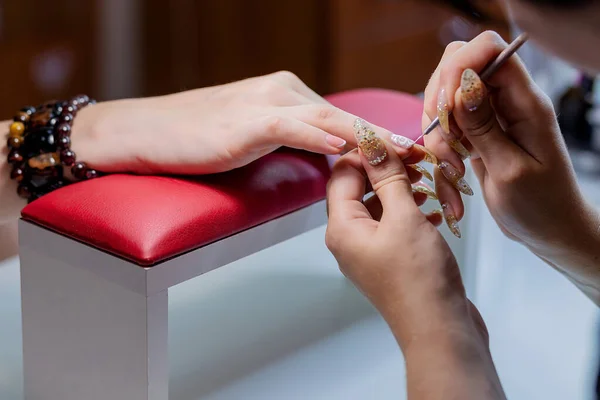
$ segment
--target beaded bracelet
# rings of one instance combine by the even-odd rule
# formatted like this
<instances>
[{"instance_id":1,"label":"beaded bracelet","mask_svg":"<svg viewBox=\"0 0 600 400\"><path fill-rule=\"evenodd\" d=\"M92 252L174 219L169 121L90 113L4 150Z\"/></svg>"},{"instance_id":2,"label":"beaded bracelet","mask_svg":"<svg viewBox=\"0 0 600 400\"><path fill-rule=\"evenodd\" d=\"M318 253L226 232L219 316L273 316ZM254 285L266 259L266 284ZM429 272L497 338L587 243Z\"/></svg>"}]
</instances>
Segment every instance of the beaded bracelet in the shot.
<instances>
[{"instance_id":1,"label":"beaded bracelet","mask_svg":"<svg viewBox=\"0 0 600 400\"><path fill-rule=\"evenodd\" d=\"M70 149L71 142L70 137L73 120L80 109L96 102L85 95L79 95L68 101L58 102L50 102L37 107L26 107L20 110L14 118L9 130L7 145L10 151L8 157L8 163L12 165L11 178L19 183L17 191L20 197L26 198L30 202L69 183L64 178L63 167L70 167L72 175L80 180L96 178L99 174L96 170L88 168L84 162L77 162L75 153Z\"/></svg>"}]
</instances>

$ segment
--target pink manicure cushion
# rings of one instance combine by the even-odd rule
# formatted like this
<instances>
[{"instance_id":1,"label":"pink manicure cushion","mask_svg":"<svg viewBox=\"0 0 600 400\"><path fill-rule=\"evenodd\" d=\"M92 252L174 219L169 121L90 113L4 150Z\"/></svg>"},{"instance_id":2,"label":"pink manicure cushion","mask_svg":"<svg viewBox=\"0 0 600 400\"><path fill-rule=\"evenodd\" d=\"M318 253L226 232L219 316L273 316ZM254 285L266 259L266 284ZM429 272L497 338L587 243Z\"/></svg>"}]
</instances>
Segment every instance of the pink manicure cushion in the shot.
<instances>
[{"instance_id":1,"label":"pink manicure cushion","mask_svg":"<svg viewBox=\"0 0 600 400\"><path fill-rule=\"evenodd\" d=\"M324 156L286 149L282 149L247 166L222 174L192 178L124 175L117 174L75 184L51 193L29 204L21 213L24 219L94 247L147 267L297 210L324 199L326 183L330 176L329 164ZM422 102L413 96L387 90L365 89L336 94L328 97L333 104L373 123L414 139L419 135L422 109Z\"/></svg>"}]
</instances>

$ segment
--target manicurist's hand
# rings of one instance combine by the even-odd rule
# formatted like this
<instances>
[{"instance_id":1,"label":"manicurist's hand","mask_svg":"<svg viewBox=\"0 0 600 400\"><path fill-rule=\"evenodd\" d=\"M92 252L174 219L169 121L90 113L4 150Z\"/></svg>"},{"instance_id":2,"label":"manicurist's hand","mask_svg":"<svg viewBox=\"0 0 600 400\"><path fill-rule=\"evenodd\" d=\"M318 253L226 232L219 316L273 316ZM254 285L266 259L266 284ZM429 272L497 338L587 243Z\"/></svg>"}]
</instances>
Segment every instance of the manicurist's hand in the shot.
<instances>
[{"instance_id":1,"label":"manicurist's hand","mask_svg":"<svg viewBox=\"0 0 600 400\"><path fill-rule=\"evenodd\" d=\"M426 146L441 159L454 166L461 176L465 171L459 154L462 147L473 152L471 164L478 178L488 208L501 229L510 238L523 244L578 283L593 298L600 302L600 237L598 233L600 222L597 212L586 202L580 191L556 118L552 104L536 85L519 58L515 55L487 81L483 83L477 73L498 56L508 46L496 33L485 32L469 43L453 43L449 47L426 89L424 126L436 116L448 122L426 137ZM436 186L441 202L449 204L459 218L464 213L460 193L452 184L455 180L446 178L439 168L436 177Z\"/></svg>"},{"instance_id":2,"label":"manicurist's hand","mask_svg":"<svg viewBox=\"0 0 600 400\"><path fill-rule=\"evenodd\" d=\"M375 137L368 144L341 157L335 165L328 190L329 222L326 237L327 245L337 259L341 270L372 303L388 322L404 353L407 365L409 398L421 399L436 398L503 398L502 390L497 378L488 350L486 329L476 309L466 298L457 263L450 249L435 227L441 220L440 214L424 215L417 206L425 200L415 196L411 188L411 178L397 154L387 145L389 157L373 166L373 148L381 148ZM376 195L363 202L363 197L371 187Z\"/></svg>"}]
</instances>

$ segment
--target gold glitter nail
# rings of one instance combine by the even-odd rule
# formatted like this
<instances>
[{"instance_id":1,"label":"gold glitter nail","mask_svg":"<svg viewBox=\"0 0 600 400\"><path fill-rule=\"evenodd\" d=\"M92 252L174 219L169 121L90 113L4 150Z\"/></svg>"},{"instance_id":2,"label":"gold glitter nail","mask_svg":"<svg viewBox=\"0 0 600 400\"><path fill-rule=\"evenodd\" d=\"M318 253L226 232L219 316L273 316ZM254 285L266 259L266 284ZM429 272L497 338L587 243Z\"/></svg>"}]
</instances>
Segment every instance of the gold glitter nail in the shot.
<instances>
[{"instance_id":1,"label":"gold glitter nail","mask_svg":"<svg viewBox=\"0 0 600 400\"><path fill-rule=\"evenodd\" d=\"M438 164L438 160L436 156L429 150L425 147L421 145L415 143L413 147L418 149L425 153L425 158L424 156L423 161L431 164L436 165Z\"/></svg>"},{"instance_id":2,"label":"gold glitter nail","mask_svg":"<svg viewBox=\"0 0 600 400\"><path fill-rule=\"evenodd\" d=\"M474 194L471 188L463 177L455 167L446 161L441 161L438 166L443 174L450 183L458 190L466 195L472 196Z\"/></svg>"},{"instance_id":3,"label":"gold glitter nail","mask_svg":"<svg viewBox=\"0 0 600 400\"><path fill-rule=\"evenodd\" d=\"M470 153L465 147L462 143L462 142L456 139L451 139L447 141L449 142L448 143L453 150L460 156L462 160L468 159L470 157Z\"/></svg>"},{"instance_id":4,"label":"gold glitter nail","mask_svg":"<svg viewBox=\"0 0 600 400\"><path fill-rule=\"evenodd\" d=\"M448 203L442 204L443 214L448 227L453 234L460 239L462 237L461 232L458 225L458 221L451 207Z\"/></svg>"},{"instance_id":5,"label":"gold glitter nail","mask_svg":"<svg viewBox=\"0 0 600 400\"><path fill-rule=\"evenodd\" d=\"M354 130L358 145L367 160L371 165L375 166L384 161L387 157L387 149L384 141L380 138L376 134L368 123L362 119L356 118L354 125Z\"/></svg>"},{"instance_id":6,"label":"gold glitter nail","mask_svg":"<svg viewBox=\"0 0 600 400\"><path fill-rule=\"evenodd\" d=\"M438 117L440 124L440 126L446 134L450 132L449 121L449 115L450 109L446 93L446 90L442 88L439 93L438 97L437 110Z\"/></svg>"},{"instance_id":7,"label":"gold glitter nail","mask_svg":"<svg viewBox=\"0 0 600 400\"><path fill-rule=\"evenodd\" d=\"M430 181L434 181L433 177L429 171L420 165L416 164L411 164L413 165L408 165L406 166L422 174L423 176L424 177Z\"/></svg>"},{"instance_id":8,"label":"gold glitter nail","mask_svg":"<svg viewBox=\"0 0 600 400\"><path fill-rule=\"evenodd\" d=\"M434 191L429 186L422 182L418 182L418 183L412 185L412 189L413 193L422 193L426 195L430 199L434 200L438 200L438 197Z\"/></svg>"},{"instance_id":9,"label":"gold glitter nail","mask_svg":"<svg viewBox=\"0 0 600 400\"><path fill-rule=\"evenodd\" d=\"M470 111L476 111L482 104L487 92L485 85L476 72L471 69L465 69L461 78L461 95L463 103L466 109Z\"/></svg>"}]
</instances>

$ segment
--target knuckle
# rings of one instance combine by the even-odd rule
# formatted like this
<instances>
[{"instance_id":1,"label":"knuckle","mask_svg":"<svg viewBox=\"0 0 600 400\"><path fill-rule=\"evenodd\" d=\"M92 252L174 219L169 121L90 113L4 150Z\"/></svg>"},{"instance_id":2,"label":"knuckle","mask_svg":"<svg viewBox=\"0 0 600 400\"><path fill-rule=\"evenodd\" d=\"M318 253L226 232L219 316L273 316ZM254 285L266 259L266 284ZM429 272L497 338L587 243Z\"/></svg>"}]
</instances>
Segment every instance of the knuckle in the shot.
<instances>
[{"instance_id":1,"label":"knuckle","mask_svg":"<svg viewBox=\"0 0 600 400\"><path fill-rule=\"evenodd\" d=\"M325 238L325 243L327 248L334 254L336 254L340 246L340 242L339 237L336 233L336 229L331 225L333 224L329 224L326 231Z\"/></svg>"},{"instance_id":2,"label":"knuckle","mask_svg":"<svg viewBox=\"0 0 600 400\"><path fill-rule=\"evenodd\" d=\"M502 37L496 32L491 30L487 30L480 34L480 36L484 41L489 43L496 47L500 46L505 47L506 43Z\"/></svg>"},{"instance_id":3,"label":"knuckle","mask_svg":"<svg viewBox=\"0 0 600 400\"><path fill-rule=\"evenodd\" d=\"M297 75L290 71L286 70L277 71L274 75L283 81L290 83L301 81Z\"/></svg>"},{"instance_id":4,"label":"knuckle","mask_svg":"<svg viewBox=\"0 0 600 400\"><path fill-rule=\"evenodd\" d=\"M322 105L324 106L319 106L317 109L317 118L320 120L327 120L331 119L336 115L338 110L334 107L329 105Z\"/></svg>"},{"instance_id":5,"label":"knuckle","mask_svg":"<svg viewBox=\"0 0 600 400\"><path fill-rule=\"evenodd\" d=\"M281 92L282 86L276 81L268 79L263 79L257 82L256 92L260 95L264 97L269 98L276 96Z\"/></svg>"},{"instance_id":6,"label":"knuckle","mask_svg":"<svg viewBox=\"0 0 600 400\"><path fill-rule=\"evenodd\" d=\"M463 41L453 41L446 46L444 54L445 55L453 54L461 48L467 43Z\"/></svg>"},{"instance_id":7,"label":"knuckle","mask_svg":"<svg viewBox=\"0 0 600 400\"><path fill-rule=\"evenodd\" d=\"M521 184L527 180L529 173L527 169L523 165L519 164L513 164L515 165L510 165L505 168L501 178L503 184L513 186Z\"/></svg>"},{"instance_id":8,"label":"knuckle","mask_svg":"<svg viewBox=\"0 0 600 400\"><path fill-rule=\"evenodd\" d=\"M282 127L284 123L284 119L278 116L271 115L263 118L261 122L264 129L268 135L272 136L276 136L282 131Z\"/></svg>"},{"instance_id":9,"label":"knuckle","mask_svg":"<svg viewBox=\"0 0 600 400\"><path fill-rule=\"evenodd\" d=\"M407 173L399 166L394 166L385 169L377 176L372 185L375 192L390 184L395 183L401 183L409 186L411 185L410 180Z\"/></svg>"}]
</instances>

